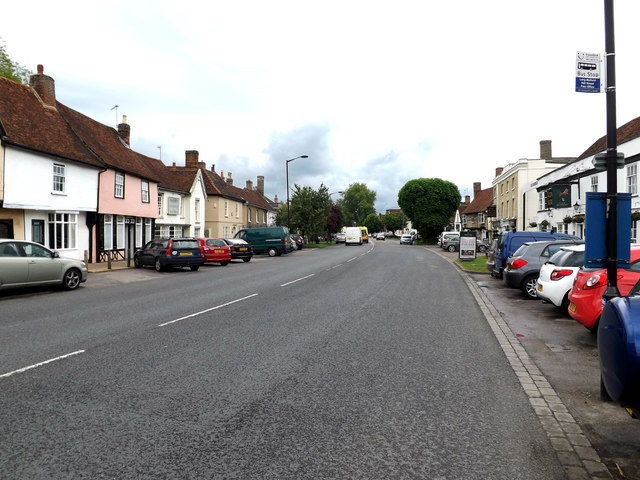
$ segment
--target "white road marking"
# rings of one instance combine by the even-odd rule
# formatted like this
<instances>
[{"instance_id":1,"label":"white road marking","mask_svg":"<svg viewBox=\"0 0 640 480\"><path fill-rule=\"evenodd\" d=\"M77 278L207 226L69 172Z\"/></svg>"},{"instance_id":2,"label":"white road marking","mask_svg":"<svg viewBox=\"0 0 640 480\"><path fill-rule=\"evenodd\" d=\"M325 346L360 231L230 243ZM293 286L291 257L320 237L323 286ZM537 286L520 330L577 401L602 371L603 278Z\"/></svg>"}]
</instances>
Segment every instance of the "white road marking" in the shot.
<instances>
[{"instance_id":1,"label":"white road marking","mask_svg":"<svg viewBox=\"0 0 640 480\"><path fill-rule=\"evenodd\" d=\"M311 274L306 276L305 276L292 281L288 282L279 286L283 287L286 286L311 277L315 275L316 274Z\"/></svg>"},{"instance_id":2,"label":"white road marking","mask_svg":"<svg viewBox=\"0 0 640 480\"><path fill-rule=\"evenodd\" d=\"M208 309L175 319L171 321L159 325L157 326L161 327L172 324L183 320L201 315L205 313L231 305L235 303L249 299L258 295L257 293L251 295L231 301Z\"/></svg>"},{"instance_id":3,"label":"white road marking","mask_svg":"<svg viewBox=\"0 0 640 480\"><path fill-rule=\"evenodd\" d=\"M10 372L0 375L0 378L8 377L14 374L21 373L34 368L39 367L58 360L61 360L68 357L80 354L85 352L85 350L80 350L64 355L32 365Z\"/></svg>"},{"instance_id":4,"label":"white road marking","mask_svg":"<svg viewBox=\"0 0 640 480\"><path fill-rule=\"evenodd\" d=\"M336 265L335 265L325 270L325 271L329 271L333 269L337 268L343 265L345 265L341 263Z\"/></svg>"}]
</instances>

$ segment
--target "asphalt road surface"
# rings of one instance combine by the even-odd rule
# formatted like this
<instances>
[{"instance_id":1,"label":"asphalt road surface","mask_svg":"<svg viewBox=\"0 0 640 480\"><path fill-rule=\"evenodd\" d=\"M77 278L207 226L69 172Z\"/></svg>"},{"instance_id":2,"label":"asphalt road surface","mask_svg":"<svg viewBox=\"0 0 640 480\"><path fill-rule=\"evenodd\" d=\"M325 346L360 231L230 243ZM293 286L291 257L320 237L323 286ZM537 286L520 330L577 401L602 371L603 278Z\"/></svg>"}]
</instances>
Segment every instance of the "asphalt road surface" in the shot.
<instances>
[{"instance_id":1,"label":"asphalt road surface","mask_svg":"<svg viewBox=\"0 0 640 480\"><path fill-rule=\"evenodd\" d=\"M0 294L0 479L120 478L355 479L560 479L568 476L522 385L463 277L447 260L426 249L389 242L357 246L307 249L277 258L255 257L251 262L159 273L149 269L93 274L85 285L73 292L40 290Z\"/></svg>"}]
</instances>

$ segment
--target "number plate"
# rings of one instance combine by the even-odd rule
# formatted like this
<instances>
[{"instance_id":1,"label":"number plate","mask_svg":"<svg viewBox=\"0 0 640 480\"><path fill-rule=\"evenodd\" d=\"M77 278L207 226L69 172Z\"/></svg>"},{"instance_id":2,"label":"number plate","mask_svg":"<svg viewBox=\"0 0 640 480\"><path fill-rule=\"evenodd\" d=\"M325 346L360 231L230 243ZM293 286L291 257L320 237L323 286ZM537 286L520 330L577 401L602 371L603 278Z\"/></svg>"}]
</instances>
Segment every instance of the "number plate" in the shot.
<instances>
[{"instance_id":1,"label":"number plate","mask_svg":"<svg viewBox=\"0 0 640 480\"><path fill-rule=\"evenodd\" d=\"M576 306L572 301L569 306L569 310L572 312L575 312L576 310Z\"/></svg>"},{"instance_id":2,"label":"number plate","mask_svg":"<svg viewBox=\"0 0 640 480\"><path fill-rule=\"evenodd\" d=\"M239 251L246 251L249 249L246 247L243 247L239 248Z\"/></svg>"},{"instance_id":3,"label":"number plate","mask_svg":"<svg viewBox=\"0 0 640 480\"><path fill-rule=\"evenodd\" d=\"M225 253L224 252L224 250L220 249L216 250L214 250L214 253L221 254Z\"/></svg>"},{"instance_id":4,"label":"number plate","mask_svg":"<svg viewBox=\"0 0 640 480\"><path fill-rule=\"evenodd\" d=\"M179 255L182 256L192 256L192 252L180 252Z\"/></svg>"}]
</instances>

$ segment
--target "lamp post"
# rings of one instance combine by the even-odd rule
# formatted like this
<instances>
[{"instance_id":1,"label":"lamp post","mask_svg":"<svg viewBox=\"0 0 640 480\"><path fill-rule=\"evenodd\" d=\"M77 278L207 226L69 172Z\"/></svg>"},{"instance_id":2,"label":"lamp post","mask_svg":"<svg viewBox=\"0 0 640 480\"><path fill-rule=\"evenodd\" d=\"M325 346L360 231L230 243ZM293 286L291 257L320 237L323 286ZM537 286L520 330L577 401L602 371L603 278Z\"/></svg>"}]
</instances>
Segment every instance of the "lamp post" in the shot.
<instances>
[{"instance_id":1,"label":"lamp post","mask_svg":"<svg viewBox=\"0 0 640 480\"><path fill-rule=\"evenodd\" d=\"M291 161L301 158L308 158L308 155L301 155L288 160L286 160L286 178L287 200L287 226L290 231L290 211L289 188L289 181L288 166Z\"/></svg>"}]
</instances>

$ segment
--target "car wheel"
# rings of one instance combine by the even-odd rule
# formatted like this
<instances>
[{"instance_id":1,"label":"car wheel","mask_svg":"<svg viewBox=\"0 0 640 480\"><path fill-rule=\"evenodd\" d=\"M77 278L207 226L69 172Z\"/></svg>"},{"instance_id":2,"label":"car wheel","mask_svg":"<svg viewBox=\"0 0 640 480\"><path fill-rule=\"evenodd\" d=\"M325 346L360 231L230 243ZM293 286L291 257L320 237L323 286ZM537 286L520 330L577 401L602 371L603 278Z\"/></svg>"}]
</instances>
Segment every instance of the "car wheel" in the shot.
<instances>
[{"instance_id":1,"label":"car wheel","mask_svg":"<svg viewBox=\"0 0 640 480\"><path fill-rule=\"evenodd\" d=\"M611 402L612 398L611 397L606 389L603 379L601 374L600 385L600 400L604 402Z\"/></svg>"},{"instance_id":2,"label":"car wheel","mask_svg":"<svg viewBox=\"0 0 640 480\"><path fill-rule=\"evenodd\" d=\"M271 257L275 257L278 253L276 249L274 248L269 248L268 253L269 256Z\"/></svg>"},{"instance_id":3,"label":"car wheel","mask_svg":"<svg viewBox=\"0 0 640 480\"><path fill-rule=\"evenodd\" d=\"M191 271L198 271L200 267L199 265L192 265L194 266L190 266Z\"/></svg>"},{"instance_id":4,"label":"car wheel","mask_svg":"<svg viewBox=\"0 0 640 480\"><path fill-rule=\"evenodd\" d=\"M486 251L486 247L483 245L482 245L478 247L478 252L483 253Z\"/></svg>"},{"instance_id":5,"label":"car wheel","mask_svg":"<svg viewBox=\"0 0 640 480\"><path fill-rule=\"evenodd\" d=\"M243 261L246 263L250 261L252 259L249 257L247 258L243 258Z\"/></svg>"},{"instance_id":6,"label":"car wheel","mask_svg":"<svg viewBox=\"0 0 640 480\"><path fill-rule=\"evenodd\" d=\"M561 303L560 309L563 314L567 316L570 316L568 308L570 303L568 296L568 292L564 297Z\"/></svg>"},{"instance_id":7,"label":"car wheel","mask_svg":"<svg viewBox=\"0 0 640 480\"><path fill-rule=\"evenodd\" d=\"M224 266L228 265L229 262L227 261L223 261L225 262L220 262L221 267L222 266Z\"/></svg>"},{"instance_id":8,"label":"car wheel","mask_svg":"<svg viewBox=\"0 0 640 480\"><path fill-rule=\"evenodd\" d=\"M526 297L530 299L534 299L537 298L536 290L537 284L537 276L527 276L523 282L521 288Z\"/></svg>"},{"instance_id":9,"label":"car wheel","mask_svg":"<svg viewBox=\"0 0 640 480\"><path fill-rule=\"evenodd\" d=\"M77 288L81 282L81 274L79 270L72 268L65 272L63 279L63 285L66 290L73 290Z\"/></svg>"},{"instance_id":10,"label":"car wheel","mask_svg":"<svg viewBox=\"0 0 640 480\"><path fill-rule=\"evenodd\" d=\"M587 327L590 332L595 335L597 335L599 326L600 317L599 317L591 328Z\"/></svg>"},{"instance_id":11,"label":"car wheel","mask_svg":"<svg viewBox=\"0 0 640 480\"><path fill-rule=\"evenodd\" d=\"M139 258L137 257L135 257L134 260L134 267L137 268L141 268L142 266L142 265Z\"/></svg>"},{"instance_id":12,"label":"car wheel","mask_svg":"<svg viewBox=\"0 0 640 480\"><path fill-rule=\"evenodd\" d=\"M447 248L449 252L455 252L456 250L456 249L455 245L449 245L451 246L447 246L449 247Z\"/></svg>"},{"instance_id":13,"label":"car wheel","mask_svg":"<svg viewBox=\"0 0 640 480\"><path fill-rule=\"evenodd\" d=\"M155 267L156 271L161 272L163 269L162 264L161 266L160 260L161 259L157 258L155 260Z\"/></svg>"}]
</instances>

